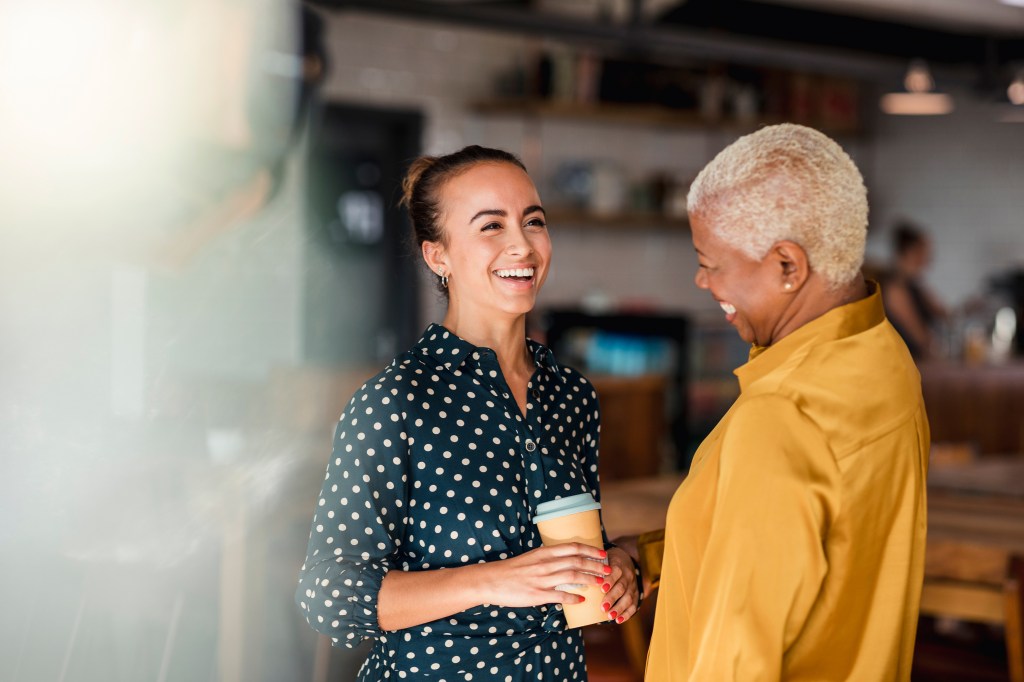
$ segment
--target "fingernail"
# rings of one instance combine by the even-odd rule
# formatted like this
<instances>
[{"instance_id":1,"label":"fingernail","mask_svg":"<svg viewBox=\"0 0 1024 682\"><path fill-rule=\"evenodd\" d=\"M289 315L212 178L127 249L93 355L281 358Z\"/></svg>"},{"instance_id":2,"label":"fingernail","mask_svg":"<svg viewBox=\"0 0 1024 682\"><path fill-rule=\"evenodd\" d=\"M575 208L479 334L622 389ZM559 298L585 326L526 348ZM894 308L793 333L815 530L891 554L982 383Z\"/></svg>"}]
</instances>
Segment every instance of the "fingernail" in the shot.
<instances>
[{"instance_id":1,"label":"fingernail","mask_svg":"<svg viewBox=\"0 0 1024 682\"><path fill-rule=\"evenodd\" d=\"M608 592L610 590L611 586L611 585L607 583L603 583L605 584L602 584L602 589L604 592Z\"/></svg>"},{"instance_id":2,"label":"fingernail","mask_svg":"<svg viewBox=\"0 0 1024 682\"><path fill-rule=\"evenodd\" d=\"M594 576L598 584L603 584L604 582L604 578L599 576Z\"/></svg>"},{"instance_id":3,"label":"fingernail","mask_svg":"<svg viewBox=\"0 0 1024 682\"><path fill-rule=\"evenodd\" d=\"M609 614L610 617L614 619L618 618L617 617L617 615L615 611L610 611Z\"/></svg>"},{"instance_id":4,"label":"fingernail","mask_svg":"<svg viewBox=\"0 0 1024 682\"><path fill-rule=\"evenodd\" d=\"M577 595L581 598L580 599L578 603L582 603L587 600L586 599L583 595Z\"/></svg>"},{"instance_id":5,"label":"fingernail","mask_svg":"<svg viewBox=\"0 0 1024 682\"><path fill-rule=\"evenodd\" d=\"M624 622L624 617L620 616L616 619L616 622L620 624Z\"/></svg>"},{"instance_id":6,"label":"fingernail","mask_svg":"<svg viewBox=\"0 0 1024 682\"><path fill-rule=\"evenodd\" d=\"M608 603L603 603L602 605L602 609L606 611L608 611L610 608L610 604Z\"/></svg>"},{"instance_id":7,"label":"fingernail","mask_svg":"<svg viewBox=\"0 0 1024 682\"><path fill-rule=\"evenodd\" d=\"M611 567L609 566L604 566L603 568L603 572L606 574L610 574L612 571Z\"/></svg>"},{"instance_id":8,"label":"fingernail","mask_svg":"<svg viewBox=\"0 0 1024 682\"><path fill-rule=\"evenodd\" d=\"M600 550L600 555L602 558L606 558L607 556L607 552L604 550Z\"/></svg>"}]
</instances>

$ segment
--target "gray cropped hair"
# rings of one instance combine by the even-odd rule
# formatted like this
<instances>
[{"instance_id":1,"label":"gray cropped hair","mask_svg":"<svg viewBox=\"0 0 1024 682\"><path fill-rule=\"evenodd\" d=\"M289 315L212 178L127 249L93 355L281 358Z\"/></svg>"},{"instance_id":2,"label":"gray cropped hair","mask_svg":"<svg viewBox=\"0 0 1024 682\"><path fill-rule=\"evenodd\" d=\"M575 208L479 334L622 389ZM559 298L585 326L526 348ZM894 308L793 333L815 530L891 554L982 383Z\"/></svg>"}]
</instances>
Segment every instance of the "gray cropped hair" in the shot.
<instances>
[{"instance_id":1,"label":"gray cropped hair","mask_svg":"<svg viewBox=\"0 0 1024 682\"><path fill-rule=\"evenodd\" d=\"M811 269L821 275L832 289L838 288L852 281L859 273L864 257L868 211L867 195L862 176L851 159L836 142L816 130L796 124L782 124L767 127L742 137L718 154L699 174L691 186L688 196L688 214L712 220L716 236L759 262L777 241L788 240L797 243L806 251Z\"/></svg>"}]
</instances>

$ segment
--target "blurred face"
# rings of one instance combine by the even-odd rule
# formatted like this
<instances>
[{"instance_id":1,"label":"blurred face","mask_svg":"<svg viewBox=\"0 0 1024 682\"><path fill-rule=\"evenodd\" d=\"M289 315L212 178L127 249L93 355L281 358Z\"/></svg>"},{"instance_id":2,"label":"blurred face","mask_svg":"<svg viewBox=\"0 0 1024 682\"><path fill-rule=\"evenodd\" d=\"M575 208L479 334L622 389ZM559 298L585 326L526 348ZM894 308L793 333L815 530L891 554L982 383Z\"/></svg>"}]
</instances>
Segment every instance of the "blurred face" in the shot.
<instances>
[{"instance_id":1,"label":"blurred face","mask_svg":"<svg viewBox=\"0 0 1024 682\"><path fill-rule=\"evenodd\" d=\"M931 248L930 241L923 239L905 253L903 259L903 269L909 274L913 276L918 276L924 273L928 268L931 262Z\"/></svg>"},{"instance_id":2,"label":"blurred face","mask_svg":"<svg viewBox=\"0 0 1024 682\"><path fill-rule=\"evenodd\" d=\"M763 346L771 345L777 335L788 300L779 290L779 268L771 259L756 261L719 239L714 230L714 217L692 215L690 219L693 242L698 255L698 270L694 281L699 288L708 290L721 307L727 320L746 342Z\"/></svg>"},{"instance_id":3,"label":"blurred face","mask_svg":"<svg viewBox=\"0 0 1024 682\"><path fill-rule=\"evenodd\" d=\"M449 293L452 303L464 309L474 307L516 315L528 313L534 307L537 295L547 276L551 255L551 246L543 209L534 184L523 170L509 163L485 162L476 165L451 179L443 186L441 200L442 220L446 243L440 246L439 259L449 277Z\"/></svg>"}]
</instances>

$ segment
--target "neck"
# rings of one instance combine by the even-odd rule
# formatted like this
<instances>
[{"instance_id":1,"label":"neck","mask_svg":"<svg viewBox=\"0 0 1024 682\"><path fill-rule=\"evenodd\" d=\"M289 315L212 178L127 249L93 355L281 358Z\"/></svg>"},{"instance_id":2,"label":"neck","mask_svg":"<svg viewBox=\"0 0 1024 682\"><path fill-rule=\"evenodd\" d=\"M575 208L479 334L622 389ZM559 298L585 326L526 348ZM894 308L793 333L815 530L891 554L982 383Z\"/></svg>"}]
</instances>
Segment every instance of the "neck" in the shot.
<instances>
[{"instance_id":1,"label":"neck","mask_svg":"<svg viewBox=\"0 0 1024 682\"><path fill-rule=\"evenodd\" d=\"M486 347L495 351L499 364L504 372L528 371L532 361L529 355L526 343L525 324L525 314L513 315L494 314L493 312L483 312L471 315L461 314L457 306L450 305L442 324L455 334L476 346Z\"/></svg>"},{"instance_id":2,"label":"neck","mask_svg":"<svg viewBox=\"0 0 1024 682\"><path fill-rule=\"evenodd\" d=\"M773 335L770 343L776 343L798 329L836 308L864 299L869 293L867 282L859 275L850 284L832 290L817 274L812 274L797 293Z\"/></svg>"}]
</instances>

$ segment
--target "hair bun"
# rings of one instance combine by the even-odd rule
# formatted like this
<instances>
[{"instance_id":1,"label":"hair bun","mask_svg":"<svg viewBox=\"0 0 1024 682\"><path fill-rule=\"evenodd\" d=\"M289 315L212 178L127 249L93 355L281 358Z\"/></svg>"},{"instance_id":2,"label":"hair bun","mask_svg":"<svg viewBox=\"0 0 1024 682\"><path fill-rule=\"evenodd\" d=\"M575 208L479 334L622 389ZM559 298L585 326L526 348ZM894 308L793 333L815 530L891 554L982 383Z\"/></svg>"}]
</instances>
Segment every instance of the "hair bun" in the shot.
<instances>
[{"instance_id":1,"label":"hair bun","mask_svg":"<svg viewBox=\"0 0 1024 682\"><path fill-rule=\"evenodd\" d=\"M410 208L416 186L426 171L437 163L438 158L431 156L421 156L412 162L402 182L402 198L398 204Z\"/></svg>"}]
</instances>

